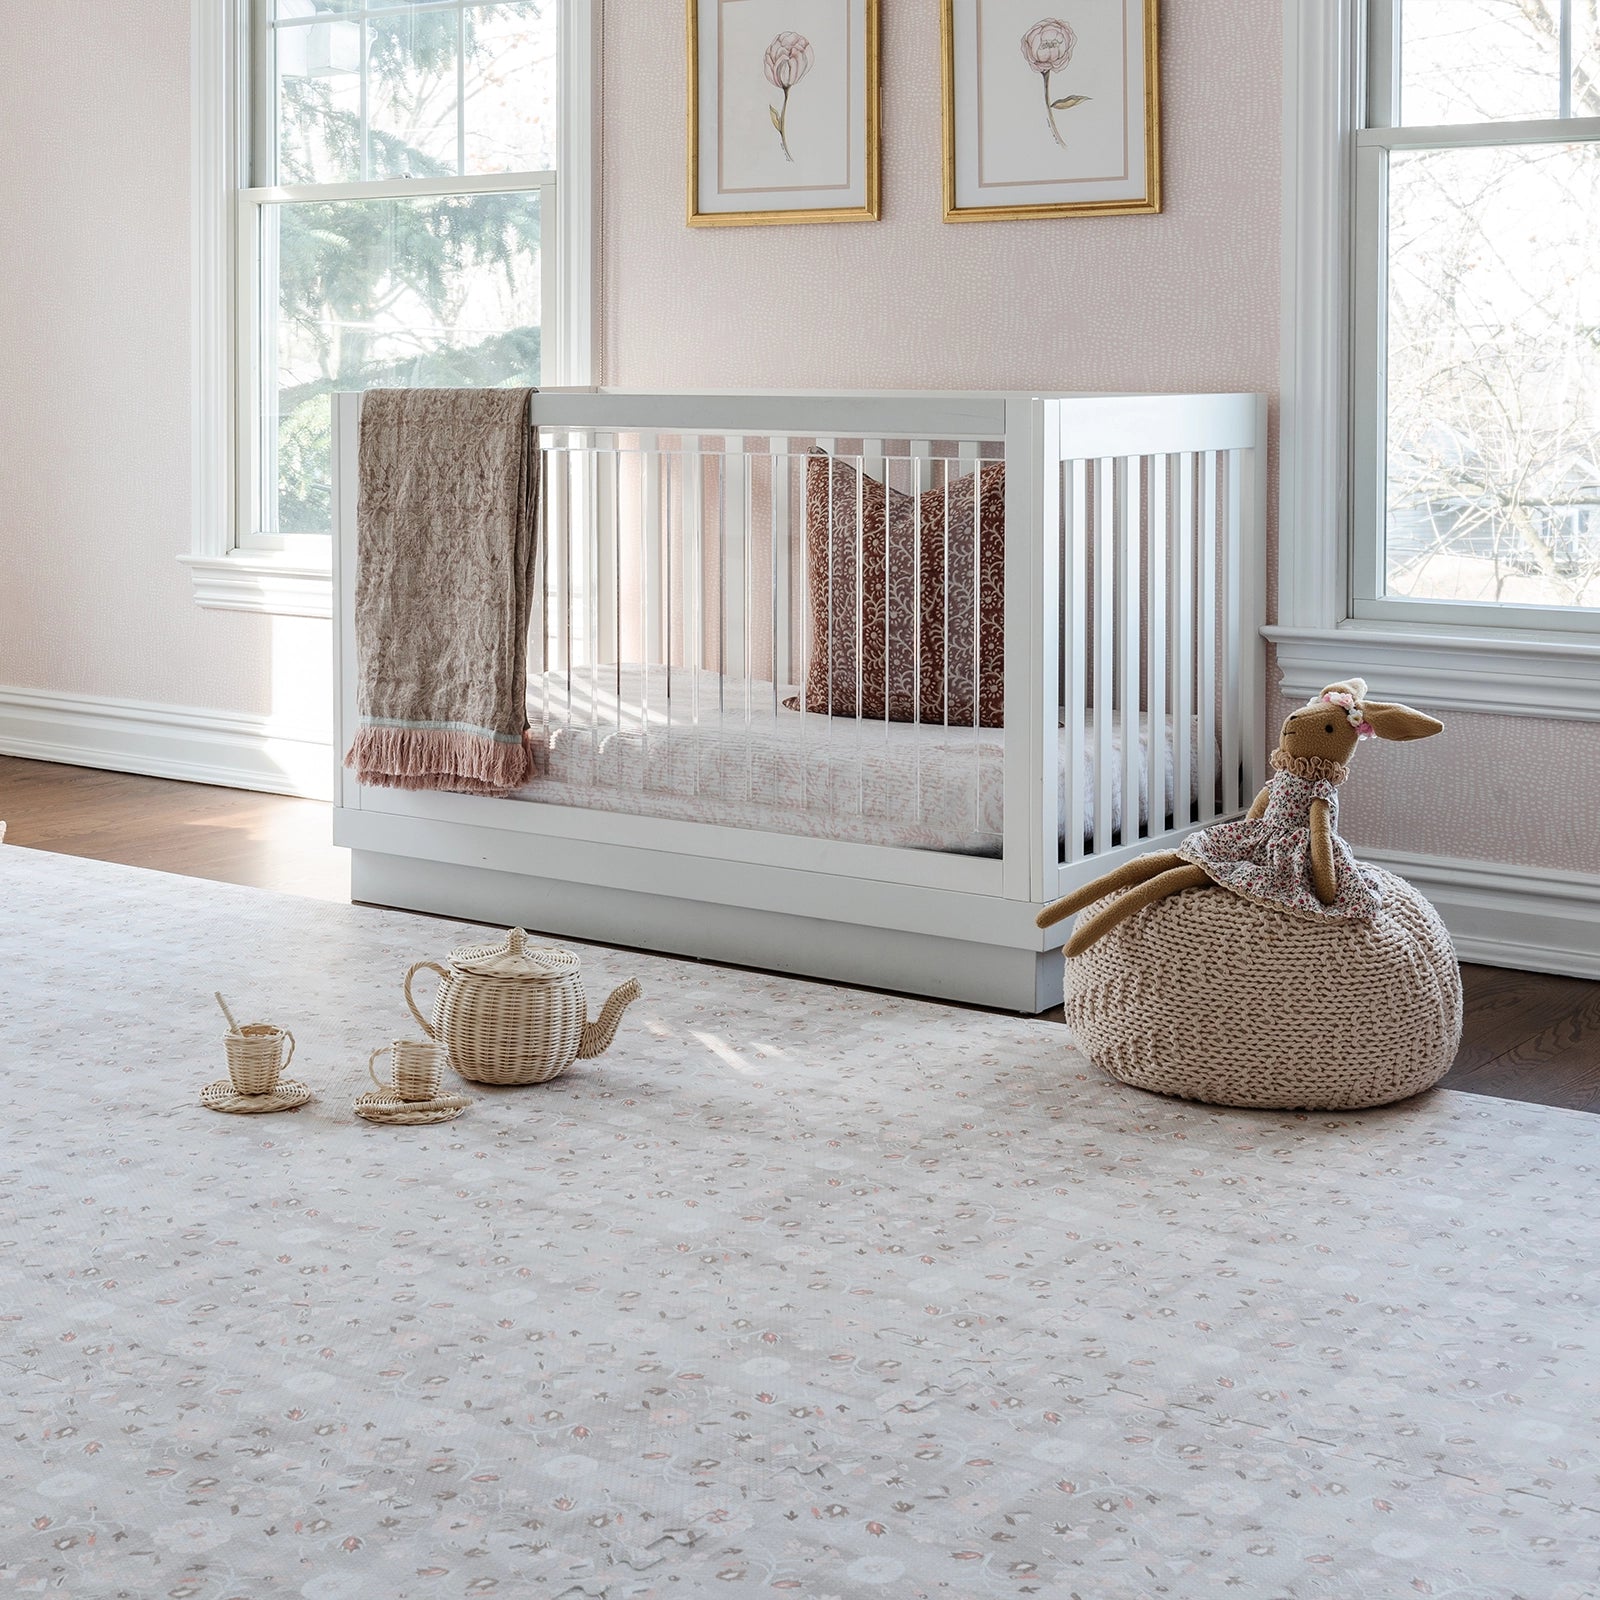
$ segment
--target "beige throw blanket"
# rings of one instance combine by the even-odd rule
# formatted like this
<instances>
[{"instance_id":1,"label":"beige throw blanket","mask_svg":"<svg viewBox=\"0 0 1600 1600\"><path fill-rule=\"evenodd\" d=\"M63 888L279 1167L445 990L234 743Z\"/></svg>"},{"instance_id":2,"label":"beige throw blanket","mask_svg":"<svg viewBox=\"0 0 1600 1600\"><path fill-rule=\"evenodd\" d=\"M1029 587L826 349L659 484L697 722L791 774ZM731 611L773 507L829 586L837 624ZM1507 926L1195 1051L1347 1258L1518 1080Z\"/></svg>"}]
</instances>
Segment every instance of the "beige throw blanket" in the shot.
<instances>
[{"instance_id":1,"label":"beige throw blanket","mask_svg":"<svg viewBox=\"0 0 1600 1600\"><path fill-rule=\"evenodd\" d=\"M528 420L529 389L372 391L365 396L361 414L356 617L360 728L345 759L366 785L502 794L526 783L534 773L526 739L526 649L537 552L538 439Z\"/></svg>"}]
</instances>

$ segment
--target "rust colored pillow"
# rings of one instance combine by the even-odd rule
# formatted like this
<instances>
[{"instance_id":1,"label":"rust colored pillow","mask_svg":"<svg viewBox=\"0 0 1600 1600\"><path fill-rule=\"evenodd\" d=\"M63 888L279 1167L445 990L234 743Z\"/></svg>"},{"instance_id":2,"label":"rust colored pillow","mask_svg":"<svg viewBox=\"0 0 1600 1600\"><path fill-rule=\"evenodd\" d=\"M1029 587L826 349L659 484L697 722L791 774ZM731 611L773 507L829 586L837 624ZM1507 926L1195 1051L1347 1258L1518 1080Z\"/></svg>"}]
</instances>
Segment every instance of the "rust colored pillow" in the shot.
<instances>
[{"instance_id":1,"label":"rust colored pillow","mask_svg":"<svg viewBox=\"0 0 1600 1600\"><path fill-rule=\"evenodd\" d=\"M993 463L915 496L879 484L850 465L816 450L807 462L807 590L812 639L803 694L784 703L792 708L862 718L992 727L1003 726L1004 664L1004 463Z\"/></svg>"}]
</instances>

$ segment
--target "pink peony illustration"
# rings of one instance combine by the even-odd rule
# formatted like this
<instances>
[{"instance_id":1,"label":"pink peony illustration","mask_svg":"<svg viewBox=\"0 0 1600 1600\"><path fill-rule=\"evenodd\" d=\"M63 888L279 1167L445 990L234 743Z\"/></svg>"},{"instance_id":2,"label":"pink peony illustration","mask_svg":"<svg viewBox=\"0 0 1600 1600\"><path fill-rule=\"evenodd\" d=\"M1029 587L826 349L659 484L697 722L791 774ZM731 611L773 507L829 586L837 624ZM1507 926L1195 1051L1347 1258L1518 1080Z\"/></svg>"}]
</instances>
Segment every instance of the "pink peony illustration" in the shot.
<instances>
[{"instance_id":1,"label":"pink peony illustration","mask_svg":"<svg viewBox=\"0 0 1600 1600\"><path fill-rule=\"evenodd\" d=\"M1082 103L1090 97L1080 95L1067 96L1057 100L1051 100L1050 81L1052 75L1069 65L1078 40L1072 28L1062 19L1044 19L1033 26L1023 37L1021 47L1023 56L1030 68L1041 75L1048 120L1055 142L1064 149L1065 145L1054 114Z\"/></svg>"},{"instance_id":2,"label":"pink peony illustration","mask_svg":"<svg viewBox=\"0 0 1600 1600\"><path fill-rule=\"evenodd\" d=\"M786 31L778 34L767 49L764 60L764 70L768 81L781 90L783 98L780 107L769 107L769 112L787 160L794 161L786 139L786 120L789 96L793 88L809 71L813 64L813 49L809 41L798 32Z\"/></svg>"}]
</instances>

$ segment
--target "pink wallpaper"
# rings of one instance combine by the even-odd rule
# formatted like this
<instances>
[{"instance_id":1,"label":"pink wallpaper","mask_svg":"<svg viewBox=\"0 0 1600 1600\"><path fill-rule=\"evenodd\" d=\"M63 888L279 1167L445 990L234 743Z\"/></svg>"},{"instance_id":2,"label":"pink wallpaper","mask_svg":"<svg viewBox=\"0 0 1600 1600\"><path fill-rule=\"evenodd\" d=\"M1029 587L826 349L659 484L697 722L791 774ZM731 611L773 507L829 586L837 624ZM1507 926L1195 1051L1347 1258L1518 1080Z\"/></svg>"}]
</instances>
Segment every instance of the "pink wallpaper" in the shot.
<instances>
[{"instance_id":1,"label":"pink wallpaper","mask_svg":"<svg viewBox=\"0 0 1600 1600\"><path fill-rule=\"evenodd\" d=\"M189 344L189 7L185 0L150 0L133 7L94 0L51 0L50 5L0 5L0 413L0 685L252 712L272 711L273 624L266 618L202 611L193 603L191 579L175 558L190 547Z\"/></svg>"},{"instance_id":2,"label":"pink wallpaper","mask_svg":"<svg viewBox=\"0 0 1600 1600\"><path fill-rule=\"evenodd\" d=\"M1352 843L1436 856L1507 862L1587 874L1600 873L1600 724L1493 715L1469 716L1441 712L1442 734L1408 746L1368 742L1357 751L1349 780L1341 792L1341 831ZM1372 693L1382 698L1382 684L1372 683ZM1284 701L1279 718L1295 707Z\"/></svg>"},{"instance_id":3,"label":"pink wallpaper","mask_svg":"<svg viewBox=\"0 0 1600 1600\"><path fill-rule=\"evenodd\" d=\"M939 8L932 0L883 0L884 217L877 223L701 230L685 227L685 70L681 4L654 0L608 0L605 27L605 382L641 386L1276 390L1278 363L1278 260L1281 67L1280 0L1188 0L1163 7L1167 211L1160 216L949 225L942 221Z\"/></svg>"}]
</instances>

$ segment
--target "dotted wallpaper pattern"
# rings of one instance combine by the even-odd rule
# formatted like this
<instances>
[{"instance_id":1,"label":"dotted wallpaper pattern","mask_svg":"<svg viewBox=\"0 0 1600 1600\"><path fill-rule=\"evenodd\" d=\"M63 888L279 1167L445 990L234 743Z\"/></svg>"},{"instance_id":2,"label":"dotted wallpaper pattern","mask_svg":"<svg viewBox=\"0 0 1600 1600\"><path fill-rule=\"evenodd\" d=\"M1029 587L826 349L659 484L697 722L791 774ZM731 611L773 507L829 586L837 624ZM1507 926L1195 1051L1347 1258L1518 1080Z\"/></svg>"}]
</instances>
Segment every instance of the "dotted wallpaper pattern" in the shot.
<instances>
[{"instance_id":1,"label":"dotted wallpaper pattern","mask_svg":"<svg viewBox=\"0 0 1600 1600\"><path fill-rule=\"evenodd\" d=\"M605 380L621 385L1114 389L1276 391L1278 370L1281 30L1278 0L1191 0L1162 7L1166 211L1159 216L948 224L942 220L939 7L930 0L883 0L883 218L880 222L704 230L685 227L685 58L681 7L656 0L607 0L605 30Z\"/></svg>"},{"instance_id":2,"label":"dotted wallpaper pattern","mask_svg":"<svg viewBox=\"0 0 1600 1600\"><path fill-rule=\"evenodd\" d=\"M6 419L0 481L0 684L252 713L274 709L273 651L299 649L318 664L328 654L313 622L204 611L194 604L192 580L175 557L190 548L190 247L189 6L186 0L145 0L133 7L98 0L52 0L49 5L0 4L0 412Z\"/></svg>"},{"instance_id":3,"label":"dotted wallpaper pattern","mask_svg":"<svg viewBox=\"0 0 1600 1600\"><path fill-rule=\"evenodd\" d=\"M1444 732L1415 744L1365 743L1353 758L1351 776L1341 791L1341 832L1353 845L1411 851L1426 855L1506 862L1585 874L1600 872L1600 723L1439 712ZM1382 683L1374 680L1370 690L1377 699L1385 697ZM1280 704L1280 719L1296 704L1286 699Z\"/></svg>"}]
</instances>

